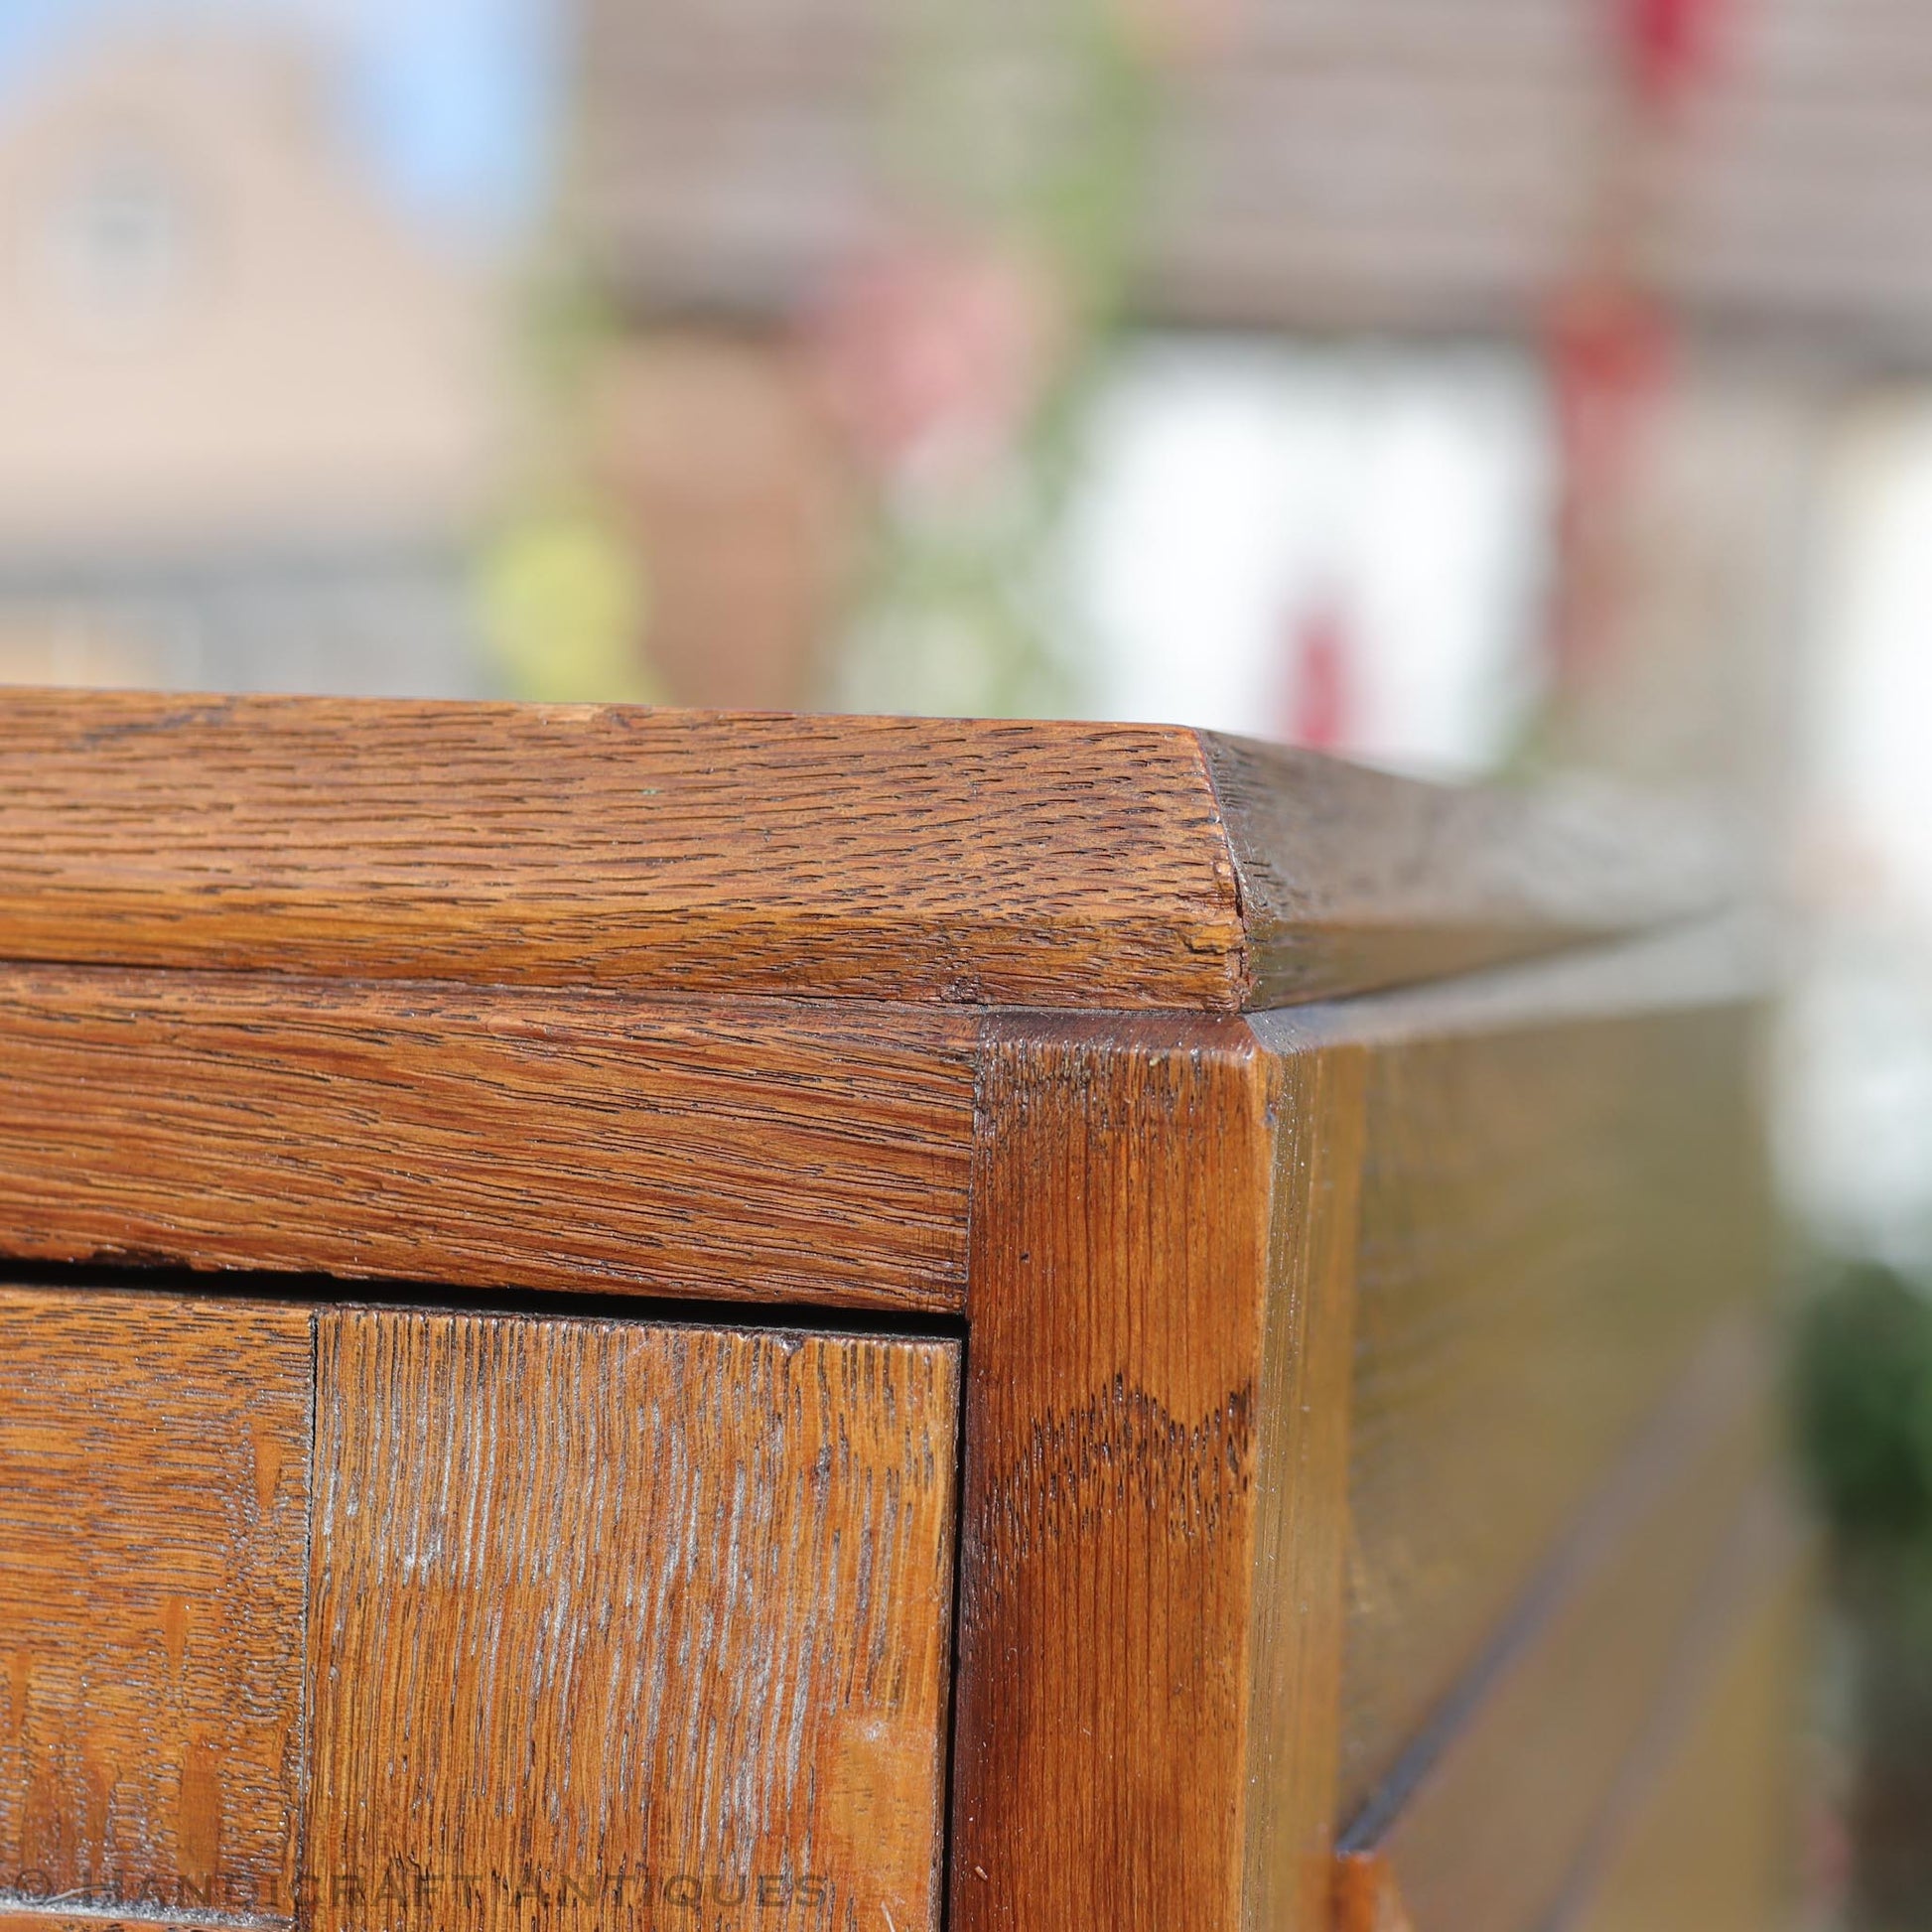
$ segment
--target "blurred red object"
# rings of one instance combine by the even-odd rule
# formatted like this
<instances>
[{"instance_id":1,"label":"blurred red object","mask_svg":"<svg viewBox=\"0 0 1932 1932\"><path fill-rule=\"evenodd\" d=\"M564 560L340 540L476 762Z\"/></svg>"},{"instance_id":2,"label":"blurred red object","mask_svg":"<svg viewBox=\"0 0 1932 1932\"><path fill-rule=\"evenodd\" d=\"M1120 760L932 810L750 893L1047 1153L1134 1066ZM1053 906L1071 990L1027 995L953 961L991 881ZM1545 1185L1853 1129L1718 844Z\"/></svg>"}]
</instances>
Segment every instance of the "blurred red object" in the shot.
<instances>
[{"instance_id":1,"label":"blurred red object","mask_svg":"<svg viewBox=\"0 0 1932 1932\"><path fill-rule=\"evenodd\" d=\"M1674 358L1672 329L1662 306L1634 286L1601 281L1577 283L1561 293L1548 319L1546 341L1557 456L1558 603L1551 621L1551 644L1560 678L1595 662L1609 633L1608 613L1617 592L1609 562L1617 552L1613 523L1626 499L1647 430L1667 397Z\"/></svg>"},{"instance_id":2,"label":"blurred red object","mask_svg":"<svg viewBox=\"0 0 1932 1932\"><path fill-rule=\"evenodd\" d=\"M1156 68L1184 69L1226 55L1232 49L1251 14L1250 0L1118 0L1132 44Z\"/></svg>"},{"instance_id":3,"label":"blurred red object","mask_svg":"<svg viewBox=\"0 0 1932 1932\"><path fill-rule=\"evenodd\" d=\"M1282 734L1287 742L1311 750L1334 752L1345 748L1351 726L1354 643L1352 630L1340 603L1326 596L1302 608L1291 623L1289 639L1289 685Z\"/></svg>"},{"instance_id":4,"label":"blurred red object","mask_svg":"<svg viewBox=\"0 0 1932 1932\"><path fill-rule=\"evenodd\" d=\"M1627 220L1632 207L1656 215L1646 197L1632 198L1631 187L1672 141L1674 112L1716 78L1730 0L1615 0L1617 33L1631 109L1599 189L1598 254L1559 289L1545 319L1544 349L1552 402L1557 473L1555 592L1548 638L1559 693L1587 684L1611 651L1633 572L1642 568L1631 552L1627 518L1641 489L1645 438L1668 406L1675 361L1675 322L1645 276L1642 227Z\"/></svg>"},{"instance_id":5,"label":"blurred red object","mask_svg":"<svg viewBox=\"0 0 1932 1932\"><path fill-rule=\"evenodd\" d=\"M1061 332L1058 301L1045 271L1019 249L985 237L906 237L883 247L839 277L807 327L807 347L833 417L866 464L888 478L970 484L1019 442L1050 376Z\"/></svg>"},{"instance_id":6,"label":"blurred red object","mask_svg":"<svg viewBox=\"0 0 1932 1932\"><path fill-rule=\"evenodd\" d=\"M1550 313L1546 339L1559 450L1573 509L1621 481L1645 422L1667 389L1674 357L1672 326L1659 303L1636 288L1609 283L1581 283L1564 290Z\"/></svg>"},{"instance_id":7,"label":"blurred red object","mask_svg":"<svg viewBox=\"0 0 1932 1932\"><path fill-rule=\"evenodd\" d=\"M1728 11L1728 0L1618 0L1623 17L1621 25L1634 87L1640 98L1652 108L1666 111L1712 78L1720 58L1724 16Z\"/></svg>"}]
</instances>

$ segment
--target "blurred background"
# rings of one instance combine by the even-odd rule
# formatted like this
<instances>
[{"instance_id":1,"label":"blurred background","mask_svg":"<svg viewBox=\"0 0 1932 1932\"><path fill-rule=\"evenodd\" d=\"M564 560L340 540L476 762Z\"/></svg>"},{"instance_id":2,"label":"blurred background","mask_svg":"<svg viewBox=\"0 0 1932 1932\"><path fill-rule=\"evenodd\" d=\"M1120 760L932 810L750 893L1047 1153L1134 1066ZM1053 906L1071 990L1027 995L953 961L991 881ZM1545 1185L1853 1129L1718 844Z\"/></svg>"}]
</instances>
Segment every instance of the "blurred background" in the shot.
<instances>
[{"instance_id":1,"label":"blurred background","mask_svg":"<svg viewBox=\"0 0 1932 1932\"><path fill-rule=\"evenodd\" d=\"M0 0L0 681L1155 719L1222 728L1445 776L1578 774L1715 799L1790 897L1793 988L1769 1077L1791 1224L1800 1444L1835 1551L1806 1860L1819 1923L1932 1927L1932 14L1908 0Z\"/></svg>"}]
</instances>

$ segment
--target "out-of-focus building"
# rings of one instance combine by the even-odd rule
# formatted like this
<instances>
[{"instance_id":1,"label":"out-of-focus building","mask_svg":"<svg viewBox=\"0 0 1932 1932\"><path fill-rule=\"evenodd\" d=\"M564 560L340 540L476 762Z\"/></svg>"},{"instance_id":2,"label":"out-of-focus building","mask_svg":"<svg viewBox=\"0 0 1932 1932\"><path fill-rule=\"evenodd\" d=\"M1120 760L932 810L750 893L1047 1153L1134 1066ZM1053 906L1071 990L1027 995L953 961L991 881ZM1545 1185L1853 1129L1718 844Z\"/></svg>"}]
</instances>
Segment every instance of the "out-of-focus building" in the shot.
<instances>
[{"instance_id":1,"label":"out-of-focus building","mask_svg":"<svg viewBox=\"0 0 1932 1932\"><path fill-rule=\"evenodd\" d=\"M1520 332L1582 253L1604 216L1595 178L1623 117L1615 21L1641 0L1135 0L1150 32L1198 43L1178 50L1139 278L1139 308L1159 322L1318 330ZM583 212L604 278L635 308L769 316L811 290L881 212L879 151L903 24L934 10L860 0L669 0L648 9L591 0L582 76L588 110ZM1646 186L1658 218L1644 223L1650 270L1677 310L1725 334L1775 338L1794 349L1922 361L1932 339L1932 210L1920 189L1932 166L1932 117L1923 112L1932 29L1895 0L1728 0L1717 13L1709 75ZM1065 105L1023 62L978 120L989 144Z\"/></svg>"},{"instance_id":2,"label":"out-of-focus building","mask_svg":"<svg viewBox=\"0 0 1932 1932\"><path fill-rule=\"evenodd\" d=\"M101 26L12 85L0 107L0 679L152 683L192 688L464 693L480 678L464 553L498 482L504 430L501 324L489 270L392 207L328 111L320 52L287 32L213 16L186 25Z\"/></svg>"},{"instance_id":3,"label":"out-of-focus building","mask_svg":"<svg viewBox=\"0 0 1932 1932\"><path fill-rule=\"evenodd\" d=\"M736 708L810 707L823 691L823 661L850 588L858 535L855 490L790 344L702 327L661 329L613 346L588 401L600 481L640 551L648 604L647 638L650 668L664 693L685 704Z\"/></svg>"},{"instance_id":4,"label":"out-of-focus building","mask_svg":"<svg viewBox=\"0 0 1932 1932\"><path fill-rule=\"evenodd\" d=\"M1621 662L1588 719L1570 721L1571 753L1645 777L1714 772L1762 801L1787 765L1799 570L1826 418L1847 382L1875 368L1920 366L1932 342L1932 207L1917 190L1932 165L1932 117L1921 110L1932 37L1889 0L1738 0L1702 10L1715 24L1701 73L1665 131L1634 128L1619 21L1645 12L1639 0L1554 6L1543 0L1120 0L1145 26L1166 93L1130 303L1142 325L1206 341L1239 333L1379 340L1426 350L1473 339L1540 351L1552 296L1607 255L1638 274L1682 330L1676 394L1646 453L1653 477L1619 542L1632 563ZM870 0L672 0L650 9L587 0L577 222L601 283L628 321L639 356L668 324L769 340L906 208L891 163L910 43L949 2L896 8ZM1014 21L1014 59L980 64L962 121L992 159L1077 107L1040 54L1039 7L970 9Z\"/></svg>"}]
</instances>

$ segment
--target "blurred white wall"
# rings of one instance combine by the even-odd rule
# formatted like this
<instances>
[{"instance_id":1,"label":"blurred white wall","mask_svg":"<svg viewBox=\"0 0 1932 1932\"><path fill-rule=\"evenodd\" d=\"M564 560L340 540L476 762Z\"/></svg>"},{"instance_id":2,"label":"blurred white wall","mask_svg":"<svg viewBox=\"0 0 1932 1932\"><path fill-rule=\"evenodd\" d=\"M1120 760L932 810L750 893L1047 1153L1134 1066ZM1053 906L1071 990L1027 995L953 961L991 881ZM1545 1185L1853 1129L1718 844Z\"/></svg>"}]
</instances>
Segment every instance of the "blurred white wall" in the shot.
<instances>
[{"instance_id":1,"label":"blurred white wall","mask_svg":"<svg viewBox=\"0 0 1932 1932\"><path fill-rule=\"evenodd\" d=\"M1343 637L1340 750L1373 761L1454 775L1485 770L1503 755L1536 692L1535 637L1544 583L1548 451L1541 387L1529 360L1500 350L1407 351L1298 345L1209 338L1153 340L1128 350L1105 387L1091 444L1091 469L1069 539L1072 598L1088 642L1087 699L1103 716L1164 720L1272 738L1292 734L1301 633L1316 613L1328 613Z\"/></svg>"},{"instance_id":2,"label":"blurred white wall","mask_svg":"<svg viewBox=\"0 0 1932 1932\"><path fill-rule=\"evenodd\" d=\"M1846 425L1833 458L1804 729L1799 888L1799 972L1786 1035L1782 1163L1790 1195L1824 1239L1908 1266L1932 1266L1932 396L1903 392L1871 399Z\"/></svg>"}]
</instances>

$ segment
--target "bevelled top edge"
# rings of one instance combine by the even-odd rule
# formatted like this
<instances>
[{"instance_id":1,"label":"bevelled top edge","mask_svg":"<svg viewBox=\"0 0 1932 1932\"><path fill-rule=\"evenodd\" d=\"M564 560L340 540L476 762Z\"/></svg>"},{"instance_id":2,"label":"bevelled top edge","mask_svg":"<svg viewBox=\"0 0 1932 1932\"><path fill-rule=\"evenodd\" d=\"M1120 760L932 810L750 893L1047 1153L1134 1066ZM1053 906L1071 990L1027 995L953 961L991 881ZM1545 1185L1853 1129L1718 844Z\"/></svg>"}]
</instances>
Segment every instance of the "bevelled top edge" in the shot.
<instances>
[{"instance_id":1,"label":"bevelled top edge","mask_svg":"<svg viewBox=\"0 0 1932 1932\"><path fill-rule=\"evenodd\" d=\"M1434 976L1647 924L1687 897L1640 884L1643 856L1613 850L1585 812L1506 792L1445 788L1174 726L685 711L649 707L13 690L0 694L0 957L44 961L1009 1007L1234 1012Z\"/></svg>"}]
</instances>

